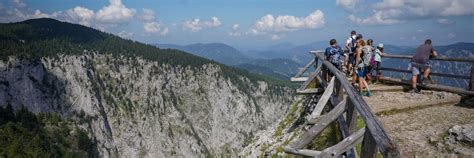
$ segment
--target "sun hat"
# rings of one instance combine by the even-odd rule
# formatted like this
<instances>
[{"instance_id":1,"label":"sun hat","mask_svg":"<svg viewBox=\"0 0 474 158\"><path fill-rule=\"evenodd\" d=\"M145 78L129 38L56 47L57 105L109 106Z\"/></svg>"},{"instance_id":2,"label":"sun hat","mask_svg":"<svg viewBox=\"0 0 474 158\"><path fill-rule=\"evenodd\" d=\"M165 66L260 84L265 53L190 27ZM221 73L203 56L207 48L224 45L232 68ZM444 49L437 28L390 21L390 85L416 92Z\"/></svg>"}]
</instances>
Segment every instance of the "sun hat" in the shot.
<instances>
[{"instance_id":1,"label":"sun hat","mask_svg":"<svg viewBox=\"0 0 474 158\"><path fill-rule=\"evenodd\" d=\"M379 43L378 46L379 48L383 48L384 47L383 43Z\"/></svg>"}]
</instances>

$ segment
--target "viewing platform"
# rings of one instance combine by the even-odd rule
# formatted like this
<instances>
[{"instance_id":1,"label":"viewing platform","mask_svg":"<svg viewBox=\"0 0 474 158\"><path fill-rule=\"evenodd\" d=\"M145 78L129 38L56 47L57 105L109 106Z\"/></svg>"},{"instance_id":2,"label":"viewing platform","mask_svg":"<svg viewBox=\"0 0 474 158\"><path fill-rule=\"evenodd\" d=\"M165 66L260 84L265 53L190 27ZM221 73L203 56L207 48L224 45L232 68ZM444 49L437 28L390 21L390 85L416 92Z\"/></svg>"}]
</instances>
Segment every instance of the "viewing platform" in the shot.
<instances>
[{"instance_id":1,"label":"viewing platform","mask_svg":"<svg viewBox=\"0 0 474 158\"><path fill-rule=\"evenodd\" d=\"M472 122L474 118L474 107L472 99L474 95L474 58L454 58L440 57L432 59L453 62L464 62L471 65L470 76L435 72L430 75L468 80L469 85L468 89L437 84L417 84L424 90L420 93L408 93L410 82L406 80L389 77L381 77L381 83L370 85L373 95L372 97L360 96L357 90L350 83L346 75L327 61L321 51L310 51L315 57L290 80L301 83L301 87L297 90L297 94L304 96L316 95L317 100L313 102L302 103L304 107L310 107L311 113L306 117L308 129L292 141L283 149L287 154L316 157L374 157L378 154L384 157L403 157L425 153L426 149L434 150L443 144L435 146L429 144L442 142L440 135L454 125ZM308 144L318 137L325 128L333 122L338 124L339 131L342 136L338 143L323 150L304 149ZM382 58L411 59L411 56L393 55L384 55ZM412 73L406 70L382 67L382 70L404 73ZM329 81L325 80L328 71L335 75ZM363 128L356 125L359 120L363 122ZM315 71L306 72L313 66ZM429 140L423 142L428 136ZM433 155L438 155L435 151Z\"/></svg>"}]
</instances>

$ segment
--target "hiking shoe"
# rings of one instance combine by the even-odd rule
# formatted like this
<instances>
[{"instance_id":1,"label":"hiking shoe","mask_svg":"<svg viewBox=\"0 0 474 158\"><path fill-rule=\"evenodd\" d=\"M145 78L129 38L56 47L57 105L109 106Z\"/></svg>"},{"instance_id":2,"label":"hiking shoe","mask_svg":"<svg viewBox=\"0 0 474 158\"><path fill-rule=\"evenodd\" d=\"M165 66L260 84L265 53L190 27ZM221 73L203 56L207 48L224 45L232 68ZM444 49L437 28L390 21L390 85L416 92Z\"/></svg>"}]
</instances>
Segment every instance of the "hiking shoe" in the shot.
<instances>
[{"instance_id":1,"label":"hiking shoe","mask_svg":"<svg viewBox=\"0 0 474 158\"><path fill-rule=\"evenodd\" d=\"M431 84L432 83L428 80L424 79L422 82L422 86L423 85Z\"/></svg>"},{"instance_id":2,"label":"hiking shoe","mask_svg":"<svg viewBox=\"0 0 474 158\"><path fill-rule=\"evenodd\" d=\"M413 88L413 89L408 92L411 93L415 93L419 94L420 92L417 88Z\"/></svg>"},{"instance_id":3,"label":"hiking shoe","mask_svg":"<svg viewBox=\"0 0 474 158\"><path fill-rule=\"evenodd\" d=\"M368 91L367 94L368 97L371 97L372 95L370 91Z\"/></svg>"}]
</instances>

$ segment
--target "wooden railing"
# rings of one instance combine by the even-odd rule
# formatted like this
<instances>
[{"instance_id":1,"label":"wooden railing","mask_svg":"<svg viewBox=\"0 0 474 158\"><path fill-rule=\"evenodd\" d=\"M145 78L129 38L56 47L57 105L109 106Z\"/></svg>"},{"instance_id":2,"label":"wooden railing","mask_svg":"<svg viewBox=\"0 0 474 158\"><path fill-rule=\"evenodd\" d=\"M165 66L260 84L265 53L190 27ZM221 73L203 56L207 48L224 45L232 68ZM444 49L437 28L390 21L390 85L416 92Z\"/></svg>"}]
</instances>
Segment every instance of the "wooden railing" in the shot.
<instances>
[{"instance_id":1,"label":"wooden railing","mask_svg":"<svg viewBox=\"0 0 474 158\"><path fill-rule=\"evenodd\" d=\"M310 115L307 124L312 124L312 127L296 140L288 146L284 148L285 152L295 155L317 157L337 157L344 155L347 157L356 157L357 154L355 149L356 145L362 143L362 148L360 156L364 158L371 157L375 157L378 151L385 157L400 157L400 153L399 146L389 136L384 129L381 123L364 100L348 81L345 75L330 63L326 61L320 51L312 51L311 53L315 55L315 59L308 64L291 80L297 82L305 81L298 90L298 94L322 94L317 104ZM340 142L333 146L320 151L309 150L304 148L316 138L330 123L335 121L338 123L343 138ZM365 128L357 129L357 115L360 115L365 124ZM310 66L315 66L315 71L310 73L308 77L301 77ZM332 110L323 115L322 111L328 102L332 105ZM321 83L320 88L308 88L308 85L314 81ZM330 72L334 75L328 83L325 74L322 70L326 70ZM320 62L323 64L318 64Z\"/></svg>"},{"instance_id":2,"label":"wooden railing","mask_svg":"<svg viewBox=\"0 0 474 158\"><path fill-rule=\"evenodd\" d=\"M474 96L474 58L470 57L462 58L436 57L429 60L449 61L452 62L463 62L467 63L471 65L470 72L470 76L464 76L462 75L445 73L431 72L430 75L435 76L452 78L459 79L464 79L469 81L469 88L467 89L436 84L418 84L418 86L429 89L436 90L445 91L459 94L468 95ZM384 58L407 59L412 59L412 56L404 55L385 54L381 56ZM382 77L381 80L398 83L405 84L411 84L411 82L399 79L387 77ZM398 72L407 73L411 73L411 71L402 69L382 67L381 70ZM435 69L431 71L436 71Z\"/></svg>"}]
</instances>

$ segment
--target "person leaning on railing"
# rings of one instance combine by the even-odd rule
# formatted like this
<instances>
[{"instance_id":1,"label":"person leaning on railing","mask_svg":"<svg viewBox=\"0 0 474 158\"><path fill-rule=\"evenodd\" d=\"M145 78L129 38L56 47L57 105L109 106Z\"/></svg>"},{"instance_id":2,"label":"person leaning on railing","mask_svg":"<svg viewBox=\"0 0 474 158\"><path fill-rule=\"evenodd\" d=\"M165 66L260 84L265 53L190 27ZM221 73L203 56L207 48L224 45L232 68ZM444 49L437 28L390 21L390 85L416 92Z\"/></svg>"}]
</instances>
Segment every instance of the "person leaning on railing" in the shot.
<instances>
[{"instance_id":1,"label":"person leaning on railing","mask_svg":"<svg viewBox=\"0 0 474 158\"><path fill-rule=\"evenodd\" d=\"M374 52L374 59L376 63L376 82L378 83L382 75L381 68L381 56L384 55L384 47L383 43L379 43L377 47Z\"/></svg>"},{"instance_id":2,"label":"person leaning on railing","mask_svg":"<svg viewBox=\"0 0 474 158\"><path fill-rule=\"evenodd\" d=\"M429 83L428 79L431 68L431 66L429 62L430 57L437 57L437 53L432 46L432 42L430 39L426 39L424 44L420 45L416 50L416 54L412 57L411 62L411 66L410 66L412 73L412 89L410 92L418 93L420 92L417 88L417 83L418 75L422 72L423 72L423 76L422 83L423 84Z\"/></svg>"}]
</instances>

